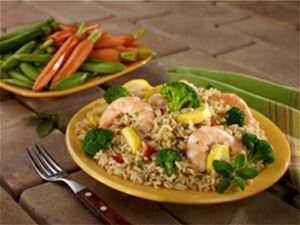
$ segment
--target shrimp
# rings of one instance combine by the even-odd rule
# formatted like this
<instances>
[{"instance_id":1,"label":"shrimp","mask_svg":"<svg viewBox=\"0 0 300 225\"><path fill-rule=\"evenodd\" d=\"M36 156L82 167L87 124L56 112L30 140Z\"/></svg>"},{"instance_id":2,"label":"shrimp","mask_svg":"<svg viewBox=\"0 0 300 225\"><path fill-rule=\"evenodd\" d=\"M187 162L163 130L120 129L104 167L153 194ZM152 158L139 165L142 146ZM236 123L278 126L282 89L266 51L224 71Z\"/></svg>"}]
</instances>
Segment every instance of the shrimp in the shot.
<instances>
[{"instance_id":1,"label":"shrimp","mask_svg":"<svg viewBox=\"0 0 300 225\"><path fill-rule=\"evenodd\" d=\"M165 106L166 104L167 106L168 100L159 93L155 93L157 94L154 94L148 98L148 103L153 107L161 108Z\"/></svg>"},{"instance_id":2,"label":"shrimp","mask_svg":"<svg viewBox=\"0 0 300 225\"><path fill-rule=\"evenodd\" d=\"M186 154L189 161L200 168L200 171L204 172L206 169L206 161L209 151L211 145L218 144L222 144L226 145L230 147L231 154L233 155L239 152L244 151L244 148L241 142L237 140L233 137L220 128L214 127L203 126L192 133L189 138L187 143L187 147Z\"/></svg>"},{"instance_id":3,"label":"shrimp","mask_svg":"<svg viewBox=\"0 0 300 225\"><path fill-rule=\"evenodd\" d=\"M152 107L147 103L138 97L134 97L128 96L130 97L123 97L118 99L111 103L103 113L100 119L99 126L104 128L108 128L112 125L114 120L120 115L127 113L133 115L137 116L137 121L139 126L145 128L149 131L152 127L152 122L155 116Z\"/></svg>"},{"instance_id":4,"label":"shrimp","mask_svg":"<svg viewBox=\"0 0 300 225\"><path fill-rule=\"evenodd\" d=\"M228 93L218 93L211 95L209 98L209 100L214 101L218 101L223 100L225 103L226 104L240 108L244 113L245 115L245 119L247 124L252 125L254 122L252 113L250 109L244 100L238 96L234 94Z\"/></svg>"}]
</instances>

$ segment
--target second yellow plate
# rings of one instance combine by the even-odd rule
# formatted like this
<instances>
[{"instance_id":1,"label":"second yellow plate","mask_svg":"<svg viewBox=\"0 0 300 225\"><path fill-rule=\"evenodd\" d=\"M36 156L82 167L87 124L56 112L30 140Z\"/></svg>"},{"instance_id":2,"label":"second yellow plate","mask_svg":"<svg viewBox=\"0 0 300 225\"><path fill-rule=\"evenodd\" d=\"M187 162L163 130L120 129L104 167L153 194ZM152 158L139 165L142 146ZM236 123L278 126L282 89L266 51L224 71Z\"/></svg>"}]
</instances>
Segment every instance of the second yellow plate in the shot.
<instances>
[{"instance_id":1,"label":"second yellow plate","mask_svg":"<svg viewBox=\"0 0 300 225\"><path fill-rule=\"evenodd\" d=\"M245 191L231 190L221 194L211 192L185 191L170 190L164 188L156 189L152 187L140 185L113 175L109 175L104 169L99 166L95 160L83 153L80 141L76 138L75 131L75 124L83 119L90 110L97 105L101 104L105 101L102 98L91 103L83 108L73 116L67 128L66 135L66 142L69 153L77 164L88 174L95 179L104 184L119 191L138 197L161 202L165 202L187 204L213 204L234 201L246 198L256 194L266 189L272 185L282 177L288 168L290 159L290 150L289 145L285 137L278 127L263 115L253 110L252 110L255 117L260 123L274 149L275 157L276 161L261 172L253 181L250 185L246 186Z\"/></svg>"},{"instance_id":2,"label":"second yellow plate","mask_svg":"<svg viewBox=\"0 0 300 225\"><path fill-rule=\"evenodd\" d=\"M73 94L90 88L101 84L119 77L123 76L132 71L135 70L144 65L151 60L152 57L148 57L148 58L135 62L129 65L122 71L114 74L108 75L100 75L93 79L89 80L83 84L76 87L64 90L56 91L47 91L35 92L29 89L27 89L15 86L9 84L4 82L0 79L0 88L2 88L6 90L15 94L27 97L34 98L48 98L61 97L67 95Z\"/></svg>"}]
</instances>

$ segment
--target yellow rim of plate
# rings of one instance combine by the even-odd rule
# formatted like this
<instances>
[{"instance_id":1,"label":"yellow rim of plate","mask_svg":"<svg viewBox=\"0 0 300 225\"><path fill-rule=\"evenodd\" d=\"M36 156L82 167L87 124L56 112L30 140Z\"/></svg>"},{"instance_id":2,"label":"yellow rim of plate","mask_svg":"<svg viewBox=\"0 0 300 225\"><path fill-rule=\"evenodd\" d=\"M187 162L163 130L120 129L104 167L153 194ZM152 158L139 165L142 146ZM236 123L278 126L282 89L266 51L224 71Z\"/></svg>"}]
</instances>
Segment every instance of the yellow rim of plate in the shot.
<instances>
[{"instance_id":1,"label":"yellow rim of plate","mask_svg":"<svg viewBox=\"0 0 300 225\"><path fill-rule=\"evenodd\" d=\"M185 191L170 190L163 188L156 189L152 187L137 184L114 175L110 175L102 168L97 164L95 160L84 154L82 150L80 141L76 138L75 131L75 124L85 116L87 112L97 105L101 105L104 101L103 99L99 99L82 108L82 109L75 114L69 123L66 132L66 143L68 151L75 162L79 167L89 175L98 181L114 189L125 193L131 195L145 199L161 202L177 203L182 204L213 204L229 202L247 198L265 190L279 180L287 170L290 162L290 150L289 145L284 135L276 125L267 118L253 109L252 111L255 117L261 124L262 129L264 129L269 140L274 147L274 150L276 159L275 163L268 166L256 177L250 185L247 185L245 190L241 191L237 189L233 189L228 191L223 194L219 194L214 192Z\"/></svg>"}]
</instances>

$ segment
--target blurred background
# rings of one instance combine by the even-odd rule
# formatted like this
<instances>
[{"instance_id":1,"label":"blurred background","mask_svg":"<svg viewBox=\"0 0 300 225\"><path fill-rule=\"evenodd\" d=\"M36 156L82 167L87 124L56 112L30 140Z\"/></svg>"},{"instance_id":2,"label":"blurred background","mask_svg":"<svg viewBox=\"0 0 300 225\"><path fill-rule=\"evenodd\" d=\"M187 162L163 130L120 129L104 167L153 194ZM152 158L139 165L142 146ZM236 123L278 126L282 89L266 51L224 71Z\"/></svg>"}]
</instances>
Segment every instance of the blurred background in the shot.
<instances>
[{"instance_id":1,"label":"blurred background","mask_svg":"<svg viewBox=\"0 0 300 225\"><path fill-rule=\"evenodd\" d=\"M103 24L103 28L114 33L133 32L140 27L146 27L147 33L142 42L157 52L156 58L158 63L168 66L179 63L187 66L191 65L214 69L224 69L246 73L291 86L299 87L299 1L277 1L241 2L221 1L199 2L165 1L161 2L155 1L44 1L1 1L1 32L39 21L50 15L65 23L77 23L83 21L99 21ZM168 56L173 58L169 60Z\"/></svg>"}]
</instances>

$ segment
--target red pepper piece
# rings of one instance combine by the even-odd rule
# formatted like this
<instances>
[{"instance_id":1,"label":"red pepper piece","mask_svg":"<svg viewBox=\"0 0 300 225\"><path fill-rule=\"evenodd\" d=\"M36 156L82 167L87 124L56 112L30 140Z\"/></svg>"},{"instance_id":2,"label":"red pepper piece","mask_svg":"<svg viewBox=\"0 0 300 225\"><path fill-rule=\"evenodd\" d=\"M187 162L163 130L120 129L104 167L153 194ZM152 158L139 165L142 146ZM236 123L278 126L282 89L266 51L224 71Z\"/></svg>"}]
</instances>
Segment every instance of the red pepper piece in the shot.
<instances>
[{"instance_id":1,"label":"red pepper piece","mask_svg":"<svg viewBox=\"0 0 300 225\"><path fill-rule=\"evenodd\" d=\"M121 155L122 154L117 153L114 157L114 160L119 163L123 163L124 161Z\"/></svg>"},{"instance_id":2,"label":"red pepper piece","mask_svg":"<svg viewBox=\"0 0 300 225\"><path fill-rule=\"evenodd\" d=\"M217 125L216 121L212 120L211 119L210 126L216 126Z\"/></svg>"},{"instance_id":3,"label":"red pepper piece","mask_svg":"<svg viewBox=\"0 0 300 225\"><path fill-rule=\"evenodd\" d=\"M147 144L146 147L144 154L144 156L148 158L148 159L152 158L150 157L157 152L157 149L156 149L152 146L149 144Z\"/></svg>"}]
</instances>

